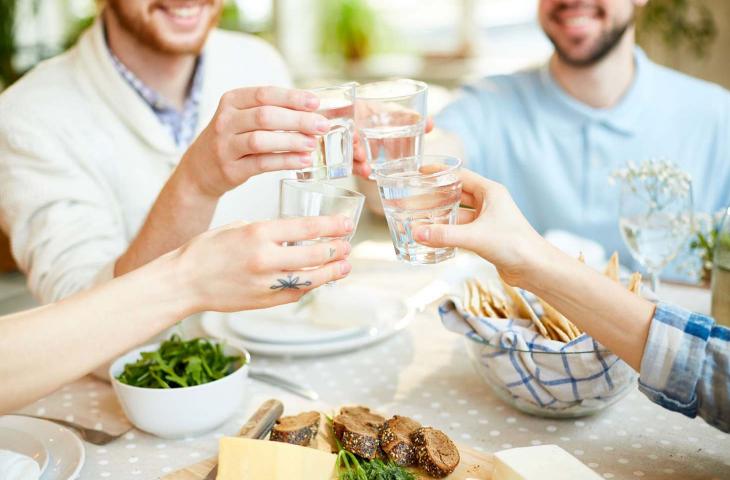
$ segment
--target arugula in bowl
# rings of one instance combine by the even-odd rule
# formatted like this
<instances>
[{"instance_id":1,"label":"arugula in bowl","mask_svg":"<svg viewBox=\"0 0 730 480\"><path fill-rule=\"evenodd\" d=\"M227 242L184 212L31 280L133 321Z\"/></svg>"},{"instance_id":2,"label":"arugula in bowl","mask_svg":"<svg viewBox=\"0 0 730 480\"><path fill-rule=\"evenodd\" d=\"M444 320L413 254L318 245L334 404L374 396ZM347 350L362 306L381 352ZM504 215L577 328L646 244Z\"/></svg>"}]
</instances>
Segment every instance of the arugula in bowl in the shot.
<instances>
[{"instance_id":1,"label":"arugula in bowl","mask_svg":"<svg viewBox=\"0 0 730 480\"><path fill-rule=\"evenodd\" d=\"M243 356L230 356L223 353L224 344L215 343L203 338L197 338L186 341L182 340L179 335L174 335L168 340L164 341L156 351L140 353L140 359L133 363L126 364L123 371L116 378L122 383L132 386L147 388L181 388L205 384L223 378L241 367L246 361Z\"/></svg>"}]
</instances>

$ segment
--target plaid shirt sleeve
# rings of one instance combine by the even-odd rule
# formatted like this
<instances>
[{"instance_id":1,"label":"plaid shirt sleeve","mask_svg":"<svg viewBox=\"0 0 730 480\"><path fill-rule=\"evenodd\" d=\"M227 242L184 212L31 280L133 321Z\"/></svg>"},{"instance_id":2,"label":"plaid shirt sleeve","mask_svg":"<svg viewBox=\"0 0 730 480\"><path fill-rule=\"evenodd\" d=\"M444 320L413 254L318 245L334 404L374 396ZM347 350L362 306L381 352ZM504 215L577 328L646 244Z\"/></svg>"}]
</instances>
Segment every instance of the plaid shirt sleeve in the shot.
<instances>
[{"instance_id":1,"label":"plaid shirt sleeve","mask_svg":"<svg viewBox=\"0 0 730 480\"><path fill-rule=\"evenodd\" d=\"M657 306L651 326L641 365L639 388L649 399L667 409L679 412L689 417L699 416L722 431L730 432L730 329L716 325L712 318L662 303Z\"/></svg>"}]
</instances>

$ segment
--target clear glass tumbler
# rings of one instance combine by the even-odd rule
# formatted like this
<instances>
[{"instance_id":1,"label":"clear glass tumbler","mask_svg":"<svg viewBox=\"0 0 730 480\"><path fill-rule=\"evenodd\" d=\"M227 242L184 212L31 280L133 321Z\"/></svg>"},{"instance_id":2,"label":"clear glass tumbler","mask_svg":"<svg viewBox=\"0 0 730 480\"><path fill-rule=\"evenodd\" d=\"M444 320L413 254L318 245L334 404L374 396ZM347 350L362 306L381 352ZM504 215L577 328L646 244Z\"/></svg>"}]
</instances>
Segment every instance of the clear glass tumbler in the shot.
<instances>
[{"instance_id":1,"label":"clear glass tumbler","mask_svg":"<svg viewBox=\"0 0 730 480\"><path fill-rule=\"evenodd\" d=\"M280 209L279 214L280 218L342 215L350 219L353 223L354 227L351 234L344 239L349 241L355 233L364 203L365 197L361 193L318 181L287 179L282 179L280 189ZM332 238L321 238L295 243L301 245L328 241Z\"/></svg>"},{"instance_id":2,"label":"clear glass tumbler","mask_svg":"<svg viewBox=\"0 0 730 480\"><path fill-rule=\"evenodd\" d=\"M398 258L413 264L434 264L453 257L455 253L454 247L440 248L429 247L418 243L413 239L413 227L421 225L440 224L455 224L461 197L461 182L457 174L462 162L459 158L437 155L423 155L390 161L375 171L375 177L395 251Z\"/></svg>"},{"instance_id":3,"label":"clear glass tumbler","mask_svg":"<svg viewBox=\"0 0 730 480\"><path fill-rule=\"evenodd\" d=\"M374 171L386 162L400 158L421 155L423 138L427 115L427 85L423 82L406 79L397 79L370 83L358 86L355 93L356 99L355 122L365 145L368 161L373 171L371 178L375 178Z\"/></svg>"},{"instance_id":4,"label":"clear glass tumbler","mask_svg":"<svg viewBox=\"0 0 730 480\"><path fill-rule=\"evenodd\" d=\"M331 123L330 130L324 135L318 136L318 146L311 154L312 163L311 167L297 172L297 178L318 180L342 178L352 175L353 163L353 140L355 131L354 120L354 107L355 89L358 83L352 82L345 84L308 90L318 96L320 100L320 106L317 112L329 119Z\"/></svg>"}]
</instances>

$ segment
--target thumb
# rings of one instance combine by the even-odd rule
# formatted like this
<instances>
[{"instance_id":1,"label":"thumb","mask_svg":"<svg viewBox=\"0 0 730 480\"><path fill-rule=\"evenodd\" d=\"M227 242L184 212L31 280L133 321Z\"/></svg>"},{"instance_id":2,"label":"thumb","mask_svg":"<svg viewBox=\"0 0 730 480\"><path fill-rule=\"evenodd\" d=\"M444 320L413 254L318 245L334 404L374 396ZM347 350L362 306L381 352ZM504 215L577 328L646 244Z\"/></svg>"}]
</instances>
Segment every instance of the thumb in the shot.
<instances>
[{"instance_id":1,"label":"thumb","mask_svg":"<svg viewBox=\"0 0 730 480\"><path fill-rule=\"evenodd\" d=\"M473 241L470 229L468 225L424 225L413 228L414 238L417 242L427 246L438 247L459 247L468 248Z\"/></svg>"}]
</instances>

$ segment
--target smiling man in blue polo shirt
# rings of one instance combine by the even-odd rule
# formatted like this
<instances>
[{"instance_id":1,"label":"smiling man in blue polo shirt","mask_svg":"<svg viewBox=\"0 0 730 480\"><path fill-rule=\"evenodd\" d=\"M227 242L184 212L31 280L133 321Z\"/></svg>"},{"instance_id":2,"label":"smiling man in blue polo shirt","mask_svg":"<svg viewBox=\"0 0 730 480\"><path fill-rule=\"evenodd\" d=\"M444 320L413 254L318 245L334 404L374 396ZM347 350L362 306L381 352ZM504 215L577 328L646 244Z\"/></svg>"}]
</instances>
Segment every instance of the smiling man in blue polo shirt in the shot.
<instances>
[{"instance_id":1,"label":"smiling man in blue polo shirt","mask_svg":"<svg viewBox=\"0 0 730 480\"><path fill-rule=\"evenodd\" d=\"M468 167L507 186L522 210L535 228L542 232L548 229L562 229L598 241L609 250L619 250L629 259L618 229L618 189L609 187L609 175L630 160L638 162L655 156L675 162L692 176L696 211L714 212L730 203L730 93L719 86L689 77L652 63L635 44L634 16L636 9L648 0L539 0L539 22L556 50L544 67L511 75L489 77L462 89L458 97L436 117L436 126L457 135L463 144Z\"/></svg>"}]
</instances>

